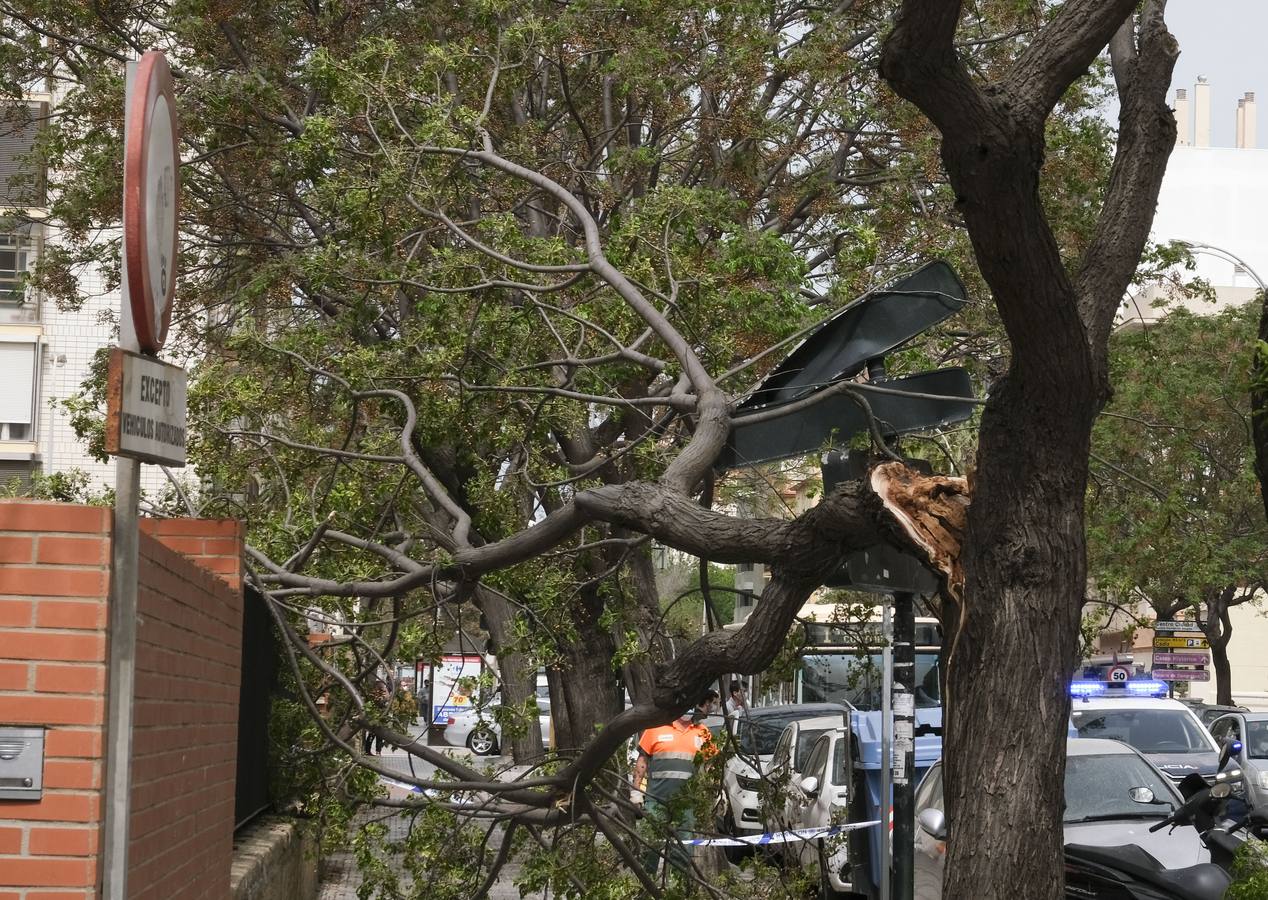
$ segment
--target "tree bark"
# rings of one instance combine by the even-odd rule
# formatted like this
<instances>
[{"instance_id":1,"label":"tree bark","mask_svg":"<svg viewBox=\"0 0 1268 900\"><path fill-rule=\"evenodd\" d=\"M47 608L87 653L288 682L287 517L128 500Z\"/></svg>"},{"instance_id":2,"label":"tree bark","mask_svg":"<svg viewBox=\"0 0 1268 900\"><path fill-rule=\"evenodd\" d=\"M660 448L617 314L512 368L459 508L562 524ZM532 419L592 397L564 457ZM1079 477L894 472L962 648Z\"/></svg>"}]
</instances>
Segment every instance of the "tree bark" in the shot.
<instances>
[{"instance_id":1,"label":"tree bark","mask_svg":"<svg viewBox=\"0 0 1268 900\"><path fill-rule=\"evenodd\" d=\"M1211 651L1217 689L1216 704L1229 706L1233 704L1231 689L1231 667L1227 649L1229 641L1229 635L1217 640L1211 640Z\"/></svg>"},{"instance_id":2,"label":"tree bark","mask_svg":"<svg viewBox=\"0 0 1268 900\"><path fill-rule=\"evenodd\" d=\"M1080 603L1086 585L1083 507L1089 422L1072 422L1063 435L1042 427L1019 429L1022 409L1053 408L1012 378L998 390L984 417L973 504L970 511L963 626L950 625L950 648L945 652L948 686L944 756L950 828L944 896L1062 898L1062 804L1066 725L1070 710L1069 683L1077 656Z\"/></svg>"},{"instance_id":3,"label":"tree bark","mask_svg":"<svg viewBox=\"0 0 1268 900\"><path fill-rule=\"evenodd\" d=\"M1238 587L1231 585L1211 593L1207 598L1204 631L1210 645L1212 664L1215 673L1217 694L1215 702L1219 705L1233 705L1231 686L1231 667L1228 654L1228 646L1231 640L1232 628L1230 609L1238 592Z\"/></svg>"},{"instance_id":4,"label":"tree bark","mask_svg":"<svg viewBox=\"0 0 1268 900\"><path fill-rule=\"evenodd\" d=\"M522 709L536 697L536 672L524 655L511 649L513 640L513 612L510 604L503 595L479 585L473 595L473 601L483 615L498 663L503 703ZM540 757L543 737L537 716L529 716L525 732L511 735L509 749L516 764Z\"/></svg>"},{"instance_id":5,"label":"tree bark","mask_svg":"<svg viewBox=\"0 0 1268 900\"><path fill-rule=\"evenodd\" d=\"M1268 292L1260 292L1262 311L1258 331L1258 345L1254 357L1251 385L1251 403L1252 411L1251 422L1255 456L1255 466L1266 517L1268 517Z\"/></svg>"},{"instance_id":6,"label":"tree bark","mask_svg":"<svg viewBox=\"0 0 1268 900\"><path fill-rule=\"evenodd\" d=\"M671 657L669 641L665 640L661 620L655 570L647 546L633 552L628 562L628 570L631 592L631 623L639 637L641 645L647 649L648 657L631 661L622 668L626 685L633 703L650 703L656 680L656 664Z\"/></svg>"},{"instance_id":7,"label":"tree bark","mask_svg":"<svg viewBox=\"0 0 1268 900\"><path fill-rule=\"evenodd\" d=\"M600 622L604 609L604 601L597 587L586 587L574 605L576 639L559 643L561 661L559 667L548 670L555 749L574 750L590 743L599 727L612 720L621 710L623 705L615 672L611 664L617 650L611 632Z\"/></svg>"}]
</instances>

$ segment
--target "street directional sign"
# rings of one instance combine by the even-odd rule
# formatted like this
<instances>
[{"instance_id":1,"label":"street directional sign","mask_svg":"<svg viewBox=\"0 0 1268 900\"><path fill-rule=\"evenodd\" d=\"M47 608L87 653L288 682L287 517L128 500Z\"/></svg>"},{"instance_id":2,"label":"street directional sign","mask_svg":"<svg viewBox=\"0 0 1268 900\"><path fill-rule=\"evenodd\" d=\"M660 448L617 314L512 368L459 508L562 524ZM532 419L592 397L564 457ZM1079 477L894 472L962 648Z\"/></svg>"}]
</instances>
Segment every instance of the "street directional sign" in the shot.
<instances>
[{"instance_id":1,"label":"street directional sign","mask_svg":"<svg viewBox=\"0 0 1268 900\"><path fill-rule=\"evenodd\" d=\"M832 442L844 446L854 435L868 431L868 419L860 405L849 396L841 393L828 397L802 413L782 416L747 425L741 412L734 417L732 434L716 465L721 470L808 454ZM968 419L974 411L973 393L968 372L961 368L946 368L886 380L875 385L891 391L935 396L908 397L897 394L862 391L882 433L895 435L947 425ZM763 407L762 413L779 407Z\"/></svg>"},{"instance_id":2,"label":"street directional sign","mask_svg":"<svg viewBox=\"0 0 1268 900\"><path fill-rule=\"evenodd\" d=\"M958 312L967 302L965 289L952 268L946 262L936 261L863 296L826 321L794 348L735 409L732 433L714 466L720 471L814 453L832 442L841 447L869 428L869 420L860 403L837 387L869 370L869 381L858 387L885 438L962 422L971 417L975 407L969 376L964 369L950 368L886 379L870 367L914 337ZM821 394L825 396L808 406L796 406Z\"/></svg>"},{"instance_id":3,"label":"street directional sign","mask_svg":"<svg viewBox=\"0 0 1268 900\"><path fill-rule=\"evenodd\" d=\"M1192 621L1168 620L1163 620L1156 622L1153 626L1154 632L1172 632L1193 633L1198 634L1202 633L1202 629L1199 623Z\"/></svg>"},{"instance_id":4,"label":"street directional sign","mask_svg":"<svg viewBox=\"0 0 1268 900\"><path fill-rule=\"evenodd\" d=\"M1158 680L1174 682L1195 681L1205 682L1210 680L1210 675L1208 671L1202 670L1160 669L1154 669L1152 673L1153 677Z\"/></svg>"},{"instance_id":5,"label":"street directional sign","mask_svg":"<svg viewBox=\"0 0 1268 900\"><path fill-rule=\"evenodd\" d=\"M1165 664L1170 665L1209 665L1209 655L1204 652L1170 652L1168 653L1158 653L1154 655L1154 666Z\"/></svg>"},{"instance_id":6,"label":"street directional sign","mask_svg":"<svg viewBox=\"0 0 1268 900\"><path fill-rule=\"evenodd\" d=\"M799 344L761 383L739 407L740 412L795 400L809 395L834 382L858 375L868 361L885 355L907 341L959 311L967 301L965 289L952 268L944 261L933 261L913 272L859 298L826 322Z\"/></svg>"},{"instance_id":7,"label":"street directional sign","mask_svg":"<svg viewBox=\"0 0 1268 900\"><path fill-rule=\"evenodd\" d=\"M1201 650L1209 649L1209 642L1204 638L1170 637L1155 637L1152 644L1156 648L1165 648Z\"/></svg>"}]
</instances>

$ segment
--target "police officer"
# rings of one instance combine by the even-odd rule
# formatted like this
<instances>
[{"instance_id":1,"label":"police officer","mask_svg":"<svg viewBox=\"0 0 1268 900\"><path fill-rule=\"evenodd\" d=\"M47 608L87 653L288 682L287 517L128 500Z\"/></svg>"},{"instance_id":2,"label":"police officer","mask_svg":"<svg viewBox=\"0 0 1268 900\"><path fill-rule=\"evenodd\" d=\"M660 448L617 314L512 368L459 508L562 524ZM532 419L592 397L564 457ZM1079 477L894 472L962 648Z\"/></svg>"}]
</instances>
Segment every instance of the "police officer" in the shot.
<instances>
[{"instance_id":1,"label":"police officer","mask_svg":"<svg viewBox=\"0 0 1268 900\"><path fill-rule=\"evenodd\" d=\"M640 738L633 776L636 791L646 777L645 802L647 814L664 825L674 824L681 837L694 829L694 812L689 808L671 809L670 802L694 772L697 755L710 756L716 751L710 730L699 721L711 713L719 697L718 692L710 690L704 694L693 710L689 710L668 724L647 729ZM680 843L672 842L668 855L669 862L683 871L687 866L687 853ZM659 851L652 849L644 857L645 868L653 874L658 864Z\"/></svg>"}]
</instances>

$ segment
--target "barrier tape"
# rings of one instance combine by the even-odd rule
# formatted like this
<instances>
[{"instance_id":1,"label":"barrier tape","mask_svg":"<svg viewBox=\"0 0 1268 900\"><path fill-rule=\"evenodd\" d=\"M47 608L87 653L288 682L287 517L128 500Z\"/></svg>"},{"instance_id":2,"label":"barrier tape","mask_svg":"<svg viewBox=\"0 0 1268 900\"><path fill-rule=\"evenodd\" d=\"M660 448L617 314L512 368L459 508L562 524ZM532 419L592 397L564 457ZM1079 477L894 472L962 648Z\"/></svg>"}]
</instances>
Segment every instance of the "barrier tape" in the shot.
<instances>
[{"instance_id":1,"label":"barrier tape","mask_svg":"<svg viewBox=\"0 0 1268 900\"><path fill-rule=\"evenodd\" d=\"M857 823L849 823L733 837L698 838L682 840L678 843L687 846L729 846L733 847L774 845L802 841L809 841L830 837L855 830L880 825L880 819ZM396 788L430 797L439 796L442 792L432 789L425 789L379 775L379 781Z\"/></svg>"},{"instance_id":2,"label":"barrier tape","mask_svg":"<svg viewBox=\"0 0 1268 900\"><path fill-rule=\"evenodd\" d=\"M704 838L682 840L681 843L688 846L759 846L788 843L798 841L808 841L835 836L835 835L881 824L879 820L858 823L847 823L830 826L823 826L736 837Z\"/></svg>"}]
</instances>

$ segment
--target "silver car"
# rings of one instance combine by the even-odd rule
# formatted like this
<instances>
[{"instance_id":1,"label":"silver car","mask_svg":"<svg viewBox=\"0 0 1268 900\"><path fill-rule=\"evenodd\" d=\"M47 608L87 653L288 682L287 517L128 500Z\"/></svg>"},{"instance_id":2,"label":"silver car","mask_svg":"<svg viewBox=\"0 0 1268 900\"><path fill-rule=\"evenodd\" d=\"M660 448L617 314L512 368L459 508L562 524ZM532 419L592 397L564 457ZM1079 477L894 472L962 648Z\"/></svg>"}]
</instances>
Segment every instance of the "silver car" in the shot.
<instances>
[{"instance_id":1,"label":"silver car","mask_svg":"<svg viewBox=\"0 0 1268 900\"><path fill-rule=\"evenodd\" d=\"M448 717L444 733L445 742L455 746L465 746L478 756L494 754L500 751L501 733L496 714L500 701L496 698L482 707L473 706L460 709ZM536 699L543 749L549 745L550 733L550 702L548 697L541 697L540 692Z\"/></svg>"},{"instance_id":2,"label":"silver car","mask_svg":"<svg viewBox=\"0 0 1268 900\"><path fill-rule=\"evenodd\" d=\"M1065 781L1064 843L1100 846L1138 845L1168 868L1182 868L1209 861L1209 853L1192 825L1150 833L1149 828L1183 804L1183 797L1168 779L1138 751L1119 741L1099 739L1068 739ZM914 862L916 900L937 900L941 898L947 827L944 812L942 765L940 761L931 768L917 789L915 803L917 821Z\"/></svg>"},{"instance_id":3,"label":"silver car","mask_svg":"<svg viewBox=\"0 0 1268 900\"><path fill-rule=\"evenodd\" d=\"M1256 712L1239 712L1225 715L1214 721L1210 727L1212 736L1222 744L1225 739L1232 738L1241 742L1242 748L1239 753L1233 754L1232 759L1244 772L1245 778L1243 783L1247 802L1253 807L1268 809L1268 713Z\"/></svg>"}]
</instances>

